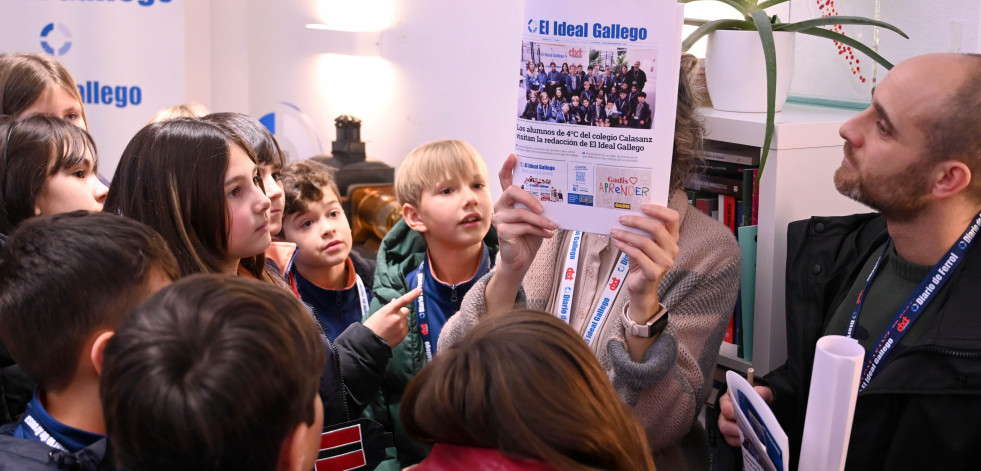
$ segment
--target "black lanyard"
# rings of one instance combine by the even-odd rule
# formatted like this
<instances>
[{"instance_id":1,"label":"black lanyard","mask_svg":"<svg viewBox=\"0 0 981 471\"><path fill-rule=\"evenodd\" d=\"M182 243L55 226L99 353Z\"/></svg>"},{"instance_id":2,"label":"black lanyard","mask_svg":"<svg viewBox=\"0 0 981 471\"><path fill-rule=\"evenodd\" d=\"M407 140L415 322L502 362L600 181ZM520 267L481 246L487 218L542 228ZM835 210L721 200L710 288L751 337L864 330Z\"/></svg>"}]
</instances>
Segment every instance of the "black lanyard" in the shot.
<instances>
[{"instance_id":1,"label":"black lanyard","mask_svg":"<svg viewBox=\"0 0 981 471\"><path fill-rule=\"evenodd\" d=\"M862 372L862 381L859 388L859 393L866 388L884 359L888 356L933 299L963 260L981 226L981 213L979 213L973 222L913 291L884 332L872 351L867 352ZM865 297L875 277L891 241L889 239L867 279L866 283L859 294L845 334L852 339Z\"/></svg>"}]
</instances>

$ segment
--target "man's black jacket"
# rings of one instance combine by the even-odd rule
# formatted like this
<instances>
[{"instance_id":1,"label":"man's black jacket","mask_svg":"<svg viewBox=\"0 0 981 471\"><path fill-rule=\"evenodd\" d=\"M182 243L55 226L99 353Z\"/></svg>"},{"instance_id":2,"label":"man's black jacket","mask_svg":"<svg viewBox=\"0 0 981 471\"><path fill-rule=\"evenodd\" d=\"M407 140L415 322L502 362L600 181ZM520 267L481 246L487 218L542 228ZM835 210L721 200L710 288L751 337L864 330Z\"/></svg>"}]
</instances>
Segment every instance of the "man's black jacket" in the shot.
<instances>
[{"instance_id":1,"label":"man's black jacket","mask_svg":"<svg viewBox=\"0 0 981 471\"><path fill-rule=\"evenodd\" d=\"M849 446L846 470L979 469L977 454L981 449L981 249L972 248L945 288L946 293L934 300L941 308L935 315L919 319L924 333L913 342L895 347L886 364L858 398ZM793 469L799 455L816 341L821 337L836 308L844 299L868 258L879 254L888 236L885 222L877 213L842 217L818 218L791 223L788 232L786 299L788 362L765 377L775 395L773 410L790 437ZM895 293L904 298L911 293Z\"/></svg>"}]
</instances>

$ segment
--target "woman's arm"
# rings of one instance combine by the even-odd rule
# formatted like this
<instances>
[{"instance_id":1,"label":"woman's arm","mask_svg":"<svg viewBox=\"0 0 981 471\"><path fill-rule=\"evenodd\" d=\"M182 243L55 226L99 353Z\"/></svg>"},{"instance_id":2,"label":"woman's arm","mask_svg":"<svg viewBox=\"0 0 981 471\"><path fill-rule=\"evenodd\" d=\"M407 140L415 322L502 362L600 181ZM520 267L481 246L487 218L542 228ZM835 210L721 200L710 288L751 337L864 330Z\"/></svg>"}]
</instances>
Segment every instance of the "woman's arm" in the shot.
<instances>
[{"instance_id":1,"label":"woman's arm","mask_svg":"<svg viewBox=\"0 0 981 471\"><path fill-rule=\"evenodd\" d=\"M500 244L499 259L497 266L486 286L487 312L494 313L512 309L523 278L536 254L544 238L552 237L557 226L555 222L539 215L544 209L539 201L529 193L512 184L516 158L512 153L506 160L498 174L504 193L495 205L492 219ZM525 207L515 207L519 204Z\"/></svg>"},{"instance_id":2,"label":"woman's arm","mask_svg":"<svg viewBox=\"0 0 981 471\"><path fill-rule=\"evenodd\" d=\"M663 206L652 204L643 204L642 211L646 217L630 215L620 217L620 223L627 227L642 231L642 234L619 228L612 228L611 235L614 245L629 257L630 263L626 285L629 301L627 315L635 324L644 325L660 310L658 288L664 276L674 265L674 260L680 250L678 246L680 223L678 212ZM626 334L626 345L632 359L637 362L641 362L646 352L656 338L642 338Z\"/></svg>"},{"instance_id":3,"label":"woman's arm","mask_svg":"<svg viewBox=\"0 0 981 471\"><path fill-rule=\"evenodd\" d=\"M684 244L675 260L674 268L661 278L658 300L667 307L669 314L667 329L645 350L642 363L635 361L622 326L609 340L607 346L611 379L621 397L632 406L647 431L651 445L656 450L676 443L691 427L701 406L708 394L708 385L717 360L719 346L738 294L740 262L738 247L731 235L723 233L724 228L710 227L708 218L702 218L701 227L686 229L686 236L698 240Z\"/></svg>"}]
</instances>

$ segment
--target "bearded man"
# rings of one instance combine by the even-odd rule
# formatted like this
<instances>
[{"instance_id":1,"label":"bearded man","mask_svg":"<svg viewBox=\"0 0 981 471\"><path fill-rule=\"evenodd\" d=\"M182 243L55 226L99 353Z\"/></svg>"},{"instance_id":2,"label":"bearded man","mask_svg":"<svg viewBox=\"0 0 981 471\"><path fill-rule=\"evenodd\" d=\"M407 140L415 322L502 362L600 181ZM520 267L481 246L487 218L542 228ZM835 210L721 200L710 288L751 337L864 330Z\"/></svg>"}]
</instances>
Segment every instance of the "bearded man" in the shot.
<instances>
[{"instance_id":1,"label":"bearded man","mask_svg":"<svg viewBox=\"0 0 981 471\"><path fill-rule=\"evenodd\" d=\"M786 301L788 362L765 377L757 390L771 406L790 439L792 469L797 467L816 341L824 335L846 335L857 340L866 350L845 469L863 470L944 469L978 469L976 454L981 448L981 269L981 249L976 236L981 226L981 56L974 54L930 54L898 63L874 91L871 106L841 126L845 157L833 180L839 192L879 212L842 217L817 217L789 225ZM727 396L721 399L719 427L731 446L739 445L732 405Z\"/></svg>"}]
</instances>

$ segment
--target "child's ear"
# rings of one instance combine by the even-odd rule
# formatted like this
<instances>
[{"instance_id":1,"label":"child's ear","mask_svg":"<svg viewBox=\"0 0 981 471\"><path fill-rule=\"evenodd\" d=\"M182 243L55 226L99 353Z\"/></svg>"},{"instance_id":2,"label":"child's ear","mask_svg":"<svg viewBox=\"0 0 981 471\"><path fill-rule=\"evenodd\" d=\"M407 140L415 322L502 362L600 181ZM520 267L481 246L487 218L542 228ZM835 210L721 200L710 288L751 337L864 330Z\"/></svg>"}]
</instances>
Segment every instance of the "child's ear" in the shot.
<instances>
[{"instance_id":1,"label":"child's ear","mask_svg":"<svg viewBox=\"0 0 981 471\"><path fill-rule=\"evenodd\" d=\"M102 365L103 361L103 353L108 340L114 335L114 331L104 331L97 334L90 351L90 358L93 366L97 374L101 376Z\"/></svg>"},{"instance_id":2,"label":"child's ear","mask_svg":"<svg viewBox=\"0 0 981 471\"><path fill-rule=\"evenodd\" d=\"M308 471L314 468L321 441L322 427L317 427L318 421L308 425L305 421L301 421L286 438L282 444L277 465L277 471ZM320 401L319 394L314 400Z\"/></svg>"},{"instance_id":3,"label":"child's ear","mask_svg":"<svg viewBox=\"0 0 981 471\"><path fill-rule=\"evenodd\" d=\"M428 230L424 222L421 220L418 209L413 205L409 203L405 203L402 207L402 216L408 226L417 232L424 233Z\"/></svg>"}]
</instances>

